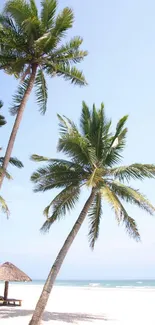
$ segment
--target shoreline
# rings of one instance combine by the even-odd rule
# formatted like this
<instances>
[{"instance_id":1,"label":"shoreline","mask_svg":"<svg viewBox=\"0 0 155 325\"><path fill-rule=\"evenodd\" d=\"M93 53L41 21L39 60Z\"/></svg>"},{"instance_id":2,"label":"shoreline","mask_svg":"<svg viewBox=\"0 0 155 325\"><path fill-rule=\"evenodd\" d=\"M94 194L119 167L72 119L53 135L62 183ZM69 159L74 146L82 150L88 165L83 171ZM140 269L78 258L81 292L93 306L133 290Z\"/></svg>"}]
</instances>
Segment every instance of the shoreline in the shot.
<instances>
[{"instance_id":1,"label":"shoreline","mask_svg":"<svg viewBox=\"0 0 155 325\"><path fill-rule=\"evenodd\" d=\"M55 284L53 287L53 288L62 289L60 288L65 289L70 290L68 289L75 290L73 289L80 290L105 290L103 291L109 290L107 291L114 290L126 290L124 291L131 290L135 290L139 291L146 290L150 290L155 291L155 287L153 286L118 286L114 287L106 286L102 286L98 285L94 286L91 285L85 286L63 285L59 285ZM20 283L9 283L9 287L15 287L19 286L24 288L27 287L33 288L37 287L42 289L44 285L45 284L33 283L33 280L32 283L25 283L25 284L18 282ZM0 283L0 291L4 284L5 283Z\"/></svg>"}]
</instances>

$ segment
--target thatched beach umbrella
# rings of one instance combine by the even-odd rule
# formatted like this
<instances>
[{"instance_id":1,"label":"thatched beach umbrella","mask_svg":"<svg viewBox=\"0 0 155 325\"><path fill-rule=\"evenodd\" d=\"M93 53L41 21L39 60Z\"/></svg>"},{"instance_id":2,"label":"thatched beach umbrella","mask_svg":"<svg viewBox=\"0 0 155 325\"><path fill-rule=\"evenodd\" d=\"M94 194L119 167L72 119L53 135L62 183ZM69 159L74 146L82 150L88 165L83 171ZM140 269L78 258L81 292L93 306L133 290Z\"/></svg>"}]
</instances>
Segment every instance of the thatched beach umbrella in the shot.
<instances>
[{"instance_id":1,"label":"thatched beach umbrella","mask_svg":"<svg viewBox=\"0 0 155 325\"><path fill-rule=\"evenodd\" d=\"M23 282L32 281L26 274L10 262L3 263L5 264L0 265L0 281L5 281L4 296L4 300L6 300L8 296L8 290L9 282Z\"/></svg>"}]
</instances>

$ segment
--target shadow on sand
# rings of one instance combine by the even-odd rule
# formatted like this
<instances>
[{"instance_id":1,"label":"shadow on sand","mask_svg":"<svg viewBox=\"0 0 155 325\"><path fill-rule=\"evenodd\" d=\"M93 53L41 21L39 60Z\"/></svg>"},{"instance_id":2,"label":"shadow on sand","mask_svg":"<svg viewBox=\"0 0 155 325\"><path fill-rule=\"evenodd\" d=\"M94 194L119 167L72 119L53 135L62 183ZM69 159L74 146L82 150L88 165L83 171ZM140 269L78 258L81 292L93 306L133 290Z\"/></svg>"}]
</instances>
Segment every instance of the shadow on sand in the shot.
<instances>
[{"instance_id":1,"label":"shadow on sand","mask_svg":"<svg viewBox=\"0 0 155 325\"><path fill-rule=\"evenodd\" d=\"M101 315L96 315L77 313L63 313L51 312L45 311L43 317L42 321L51 321L49 320L58 321L63 321L72 324L76 323L75 324L79 321L84 321L91 322L95 320L107 321L109 320L105 317ZM16 317L29 316L33 313L33 310L26 310L10 308L11 309L5 308L1 308L0 306L0 320L3 319Z\"/></svg>"}]
</instances>

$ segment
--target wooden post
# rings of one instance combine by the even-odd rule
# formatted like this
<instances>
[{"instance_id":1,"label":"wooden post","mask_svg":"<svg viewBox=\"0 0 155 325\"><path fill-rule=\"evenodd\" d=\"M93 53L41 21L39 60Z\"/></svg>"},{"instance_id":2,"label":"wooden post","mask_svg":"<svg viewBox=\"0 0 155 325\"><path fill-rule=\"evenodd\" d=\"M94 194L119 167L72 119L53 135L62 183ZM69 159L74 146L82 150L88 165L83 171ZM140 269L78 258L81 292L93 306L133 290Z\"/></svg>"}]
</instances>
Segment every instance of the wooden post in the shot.
<instances>
[{"instance_id":1,"label":"wooden post","mask_svg":"<svg viewBox=\"0 0 155 325\"><path fill-rule=\"evenodd\" d=\"M7 300L8 296L8 292L9 282L7 281L5 282L4 295L4 302Z\"/></svg>"}]
</instances>

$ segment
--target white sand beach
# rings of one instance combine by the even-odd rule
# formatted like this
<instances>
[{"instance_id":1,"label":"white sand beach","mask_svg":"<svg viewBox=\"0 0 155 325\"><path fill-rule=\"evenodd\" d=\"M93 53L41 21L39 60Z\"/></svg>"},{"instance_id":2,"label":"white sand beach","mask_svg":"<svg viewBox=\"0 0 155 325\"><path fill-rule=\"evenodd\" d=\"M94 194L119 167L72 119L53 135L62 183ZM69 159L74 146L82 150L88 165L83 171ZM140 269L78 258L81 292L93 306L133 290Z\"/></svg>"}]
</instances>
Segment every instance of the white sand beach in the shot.
<instances>
[{"instance_id":1,"label":"white sand beach","mask_svg":"<svg viewBox=\"0 0 155 325\"><path fill-rule=\"evenodd\" d=\"M141 324L150 325L155 325L155 319L154 307L155 303L155 289L142 289L144 288L134 289L119 288L113 289L96 288L62 287L54 287L45 312L43 318L43 324L52 325L101 325L105 323L111 325L115 325L119 324L124 325L143 325ZM42 288L40 285L19 285L10 285L9 293L9 297L22 299L23 301L22 307L0 307L0 324L5 325L27 325L31 317L34 308ZM0 284L0 296L3 292L3 286Z\"/></svg>"}]
</instances>

